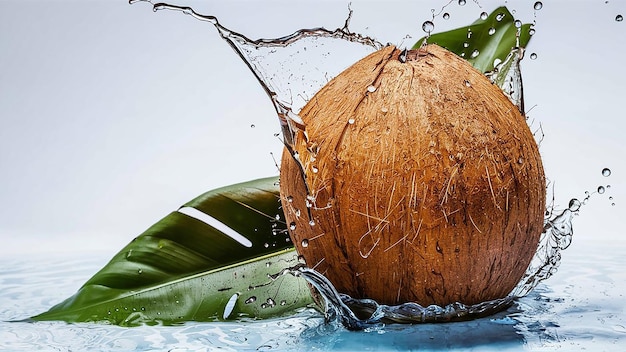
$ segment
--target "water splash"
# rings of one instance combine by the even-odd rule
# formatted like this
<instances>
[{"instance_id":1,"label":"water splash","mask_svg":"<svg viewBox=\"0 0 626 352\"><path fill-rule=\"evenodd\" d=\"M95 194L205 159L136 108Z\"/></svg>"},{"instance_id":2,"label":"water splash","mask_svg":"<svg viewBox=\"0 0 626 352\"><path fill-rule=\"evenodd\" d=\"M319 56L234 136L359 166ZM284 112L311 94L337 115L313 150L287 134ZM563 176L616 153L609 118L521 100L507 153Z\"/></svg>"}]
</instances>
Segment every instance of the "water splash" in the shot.
<instances>
[{"instance_id":1,"label":"water splash","mask_svg":"<svg viewBox=\"0 0 626 352\"><path fill-rule=\"evenodd\" d=\"M352 14L351 9L343 26L332 31L322 27L310 29L300 29L290 35L278 38L253 40L222 25L215 16L198 14L192 8L162 3L154 3L150 0L130 0L129 3L144 2L152 4L154 11L165 10L178 11L213 25L219 34L233 49L253 73L273 103L280 122L285 146L292 152L293 139L297 131L305 132L306 126L297 114L310 98L331 79L352 64L368 54L386 46L378 40L349 31L349 24ZM513 291L506 297L469 306L457 302L442 307L435 305L424 307L416 303L406 303L395 306L382 305L370 299L356 299L338 292L326 277L303 264L285 270L275 275L289 274L305 278L321 295L327 320L338 321L351 330L360 330L388 322L409 323L422 323L465 320L486 316L508 307L518 298L526 295L541 282L547 279L557 271L561 258L561 252L570 245L573 233L572 219L584 202L572 198L567 209L557 211L551 208L546 214L543 230L537 250L525 274ZM524 55L524 48L514 47L504 61L494 63L494 70L485 74L491 81L501 87L512 102L524 111L523 102L522 79L519 65ZM421 27L428 35L435 27L431 21L425 21ZM537 1L534 6L535 10L541 9L542 3ZM601 173L606 176L611 175L609 170ZM466 1L458 1L462 6ZM298 161L298 155L293 158Z\"/></svg>"},{"instance_id":2,"label":"water splash","mask_svg":"<svg viewBox=\"0 0 626 352\"><path fill-rule=\"evenodd\" d=\"M152 4L154 11L166 10L179 11L196 19L212 24L219 34L231 47L249 68L273 103L279 119L285 144L289 149L293 144L293 138L297 130L305 130L304 124L297 114L310 98L333 77L352 64L368 54L386 46L373 38L351 32L349 28L352 12L351 8L343 26L334 30L329 30L322 27L298 30L289 35L278 38L253 40L246 36L222 25L215 16L199 14L193 8L163 3L155 3L151 0L129 0L130 4L144 2Z\"/></svg>"}]
</instances>

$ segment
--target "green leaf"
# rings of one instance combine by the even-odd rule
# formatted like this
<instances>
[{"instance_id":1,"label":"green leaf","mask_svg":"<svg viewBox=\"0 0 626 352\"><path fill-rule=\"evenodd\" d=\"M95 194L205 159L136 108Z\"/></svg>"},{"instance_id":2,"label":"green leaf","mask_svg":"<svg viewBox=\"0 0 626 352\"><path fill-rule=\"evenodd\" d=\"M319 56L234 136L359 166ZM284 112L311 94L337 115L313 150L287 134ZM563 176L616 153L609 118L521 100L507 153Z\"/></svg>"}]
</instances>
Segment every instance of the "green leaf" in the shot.
<instances>
[{"instance_id":1,"label":"green leaf","mask_svg":"<svg viewBox=\"0 0 626 352\"><path fill-rule=\"evenodd\" d=\"M312 303L309 288L303 279L288 275L280 275L274 279L270 277L288 267L298 264L297 255L287 233L279 200L277 178L266 178L210 191L193 200L155 224L122 249L110 262L83 285L76 294L42 314L35 316L33 320L102 321L123 325L152 324L172 324L184 321L210 321L244 317L263 318L284 314ZM211 218L199 220L207 215ZM194 215L199 210L202 214Z\"/></svg>"},{"instance_id":2,"label":"green leaf","mask_svg":"<svg viewBox=\"0 0 626 352\"><path fill-rule=\"evenodd\" d=\"M495 10L485 19L479 19L468 26L445 32L433 34L429 38L424 37L414 45L414 49L421 47L425 40L429 43L435 43L453 52L469 61L475 68L484 73L492 71L498 62L504 62L514 47L526 48L531 36L531 24L520 25L518 37L518 29L515 25L515 19L506 7L500 7Z\"/></svg>"}]
</instances>

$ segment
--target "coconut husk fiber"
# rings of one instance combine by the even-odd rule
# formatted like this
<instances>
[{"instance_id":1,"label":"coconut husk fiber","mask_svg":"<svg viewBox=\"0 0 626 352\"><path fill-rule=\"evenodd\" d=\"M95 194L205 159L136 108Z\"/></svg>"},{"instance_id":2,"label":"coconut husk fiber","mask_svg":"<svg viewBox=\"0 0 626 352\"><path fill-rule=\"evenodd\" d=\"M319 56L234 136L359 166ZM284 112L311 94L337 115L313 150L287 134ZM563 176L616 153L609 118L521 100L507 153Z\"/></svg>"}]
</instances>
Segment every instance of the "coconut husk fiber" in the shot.
<instances>
[{"instance_id":1,"label":"coconut husk fiber","mask_svg":"<svg viewBox=\"0 0 626 352\"><path fill-rule=\"evenodd\" d=\"M443 305L455 302L473 304L507 296L523 275L536 250L542 229L545 206L545 177L537 145L524 117L499 88L462 58L435 44L405 53L390 45L364 58L333 79L312 98L299 113L307 129L296 132L295 145L283 154L280 177L281 198L291 238L308 265L327 276L340 292L359 298L371 298L382 304L418 303Z\"/></svg>"}]
</instances>

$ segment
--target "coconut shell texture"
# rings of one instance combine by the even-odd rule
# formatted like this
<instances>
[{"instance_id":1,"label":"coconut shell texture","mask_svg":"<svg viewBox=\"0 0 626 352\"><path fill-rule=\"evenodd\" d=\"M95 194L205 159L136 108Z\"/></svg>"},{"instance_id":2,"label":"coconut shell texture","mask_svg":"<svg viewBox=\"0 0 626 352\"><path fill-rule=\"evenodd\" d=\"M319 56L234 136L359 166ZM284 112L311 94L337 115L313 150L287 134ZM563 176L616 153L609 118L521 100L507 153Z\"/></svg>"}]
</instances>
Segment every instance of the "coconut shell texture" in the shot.
<instances>
[{"instance_id":1,"label":"coconut shell texture","mask_svg":"<svg viewBox=\"0 0 626 352\"><path fill-rule=\"evenodd\" d=\"M382 304L418 303L443 305L455 302L473 304L507 296L524 274L536 250L542 229L545 206L545 177L537 144L522 114L495 85L463 59L435 44L406 53L406 60L399 60L402 52L393 46L386 47L364 58L333 79L312 98L299 114L307 128L297 133L293 149L283 153L280 177L281 200L294 244L309 266L327 276L340 292L359 298L371 298Z\"/></svg>"}]
</instances>

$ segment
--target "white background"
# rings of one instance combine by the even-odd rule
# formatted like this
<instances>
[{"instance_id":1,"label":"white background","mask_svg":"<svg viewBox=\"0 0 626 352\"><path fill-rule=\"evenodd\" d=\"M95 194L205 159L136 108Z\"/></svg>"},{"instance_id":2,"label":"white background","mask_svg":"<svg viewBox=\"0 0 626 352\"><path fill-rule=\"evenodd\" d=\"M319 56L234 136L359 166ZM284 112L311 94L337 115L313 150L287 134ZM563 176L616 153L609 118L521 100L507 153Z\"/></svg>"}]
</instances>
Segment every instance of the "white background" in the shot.
<instances>
[{"instance_id":1,"label":"white background","mask_svg":"<svg viewBox=\"0 0 626 352\"><path fill-rule=\"evenodd\" d=\"M149 3L129 4L125 1L101 0L0 0L0 240L0 253L107 251L113 254L149 226L197 195L216 187L278 174L270 152L279 157L282 144L272 135L279 130L272 104L246 67L210 25L173 11L153 12ZM614 21L617 14L626 15L626 4L620 1L545 1L542 9L533 14L533 1L480 1L480 6L471 0L463 7L454 2L446 9L451 19L435 18L435 32L463 26L500 5L507 5L525 23L536 21L536 31L527 51L537 53L538 59L523 61L526 104L531 119L542 125L545 136L540 148L548 178L555 183L556 204L566 205L572 197L584 198L584 191L593 191L600 185L612 185L606 194L594 194L575 220L575 240L602 241L609 250L611 241L623 241L626 199L626 174L624 126L626 22ZM284 1L279 2L191 1L174 3L191 5L200 13L217 15L221 23L252 38L283 36L301 28L343 26L348 6L346 1ZM409 46L423 35L421 23L431 18L431 8L438 10L449 1L352 1L353 17L350 29L399 45ZM603 167L613 170L609 178L600 175Z\"/></svg>"}]
</instances>

